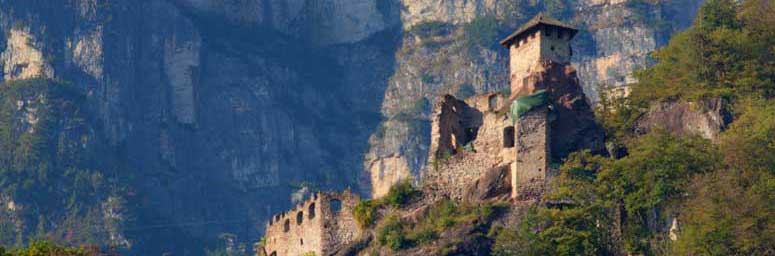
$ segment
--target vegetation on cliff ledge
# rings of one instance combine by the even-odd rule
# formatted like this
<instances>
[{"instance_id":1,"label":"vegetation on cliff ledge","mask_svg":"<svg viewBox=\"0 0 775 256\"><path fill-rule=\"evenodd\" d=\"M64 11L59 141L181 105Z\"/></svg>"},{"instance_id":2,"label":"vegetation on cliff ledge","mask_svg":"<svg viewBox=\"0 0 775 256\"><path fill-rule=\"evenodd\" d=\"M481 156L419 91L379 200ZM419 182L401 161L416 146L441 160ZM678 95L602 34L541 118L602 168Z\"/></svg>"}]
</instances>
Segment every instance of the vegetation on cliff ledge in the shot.
<instances>
[{"instance_id":1,"label":"vegetation on cliff ledge","mask_svg":"<svg viewBox=\"0 0 775 256\"><path fill-rule=\"evenodd\" d=\"M628 154L618 159L591 155L587 152L578 152L567 158L561 170L558 189L546 198L550 200L573 203L560 207L534 210L523 229L505 232L499 236L512 238L510 243L496 243L495 251L519 252L511 255L594 255L621 253L649 255L767 255L775 253L775 195L775 90L775 18L775 5L765 0L751 0L740 3L730 0L710 0L703 6L693 26L686 31L675 36L668 45L655 53L656 65L638 73L640 83L633 85L629 98L604 99L597 117L607 128L611 141L626 146ZM698 137L677 136L658 130L639 137L632 136L633 122L652 104L659 101L684 100L694 101L722 97L733 113L734 120L716 144Z\"/></svg>"},{"instance_id":2,"label":"vegetation on cliff ledge","mask_svg":"<svg viewBox=\"0 0 775 256\"><path fill-rule=\"evenodd\" d=\"M411 199L419 195L421 192L412 186L411 180L405 180L391 187L388 193L383 198L368 200L363 200L358 203L353 210L354 217L361 227L368 227L374 224L374 222L378 216L378 210L383 207L390 206L394 208L399 208L409 203Z\"/></svg>"}]
</instances>

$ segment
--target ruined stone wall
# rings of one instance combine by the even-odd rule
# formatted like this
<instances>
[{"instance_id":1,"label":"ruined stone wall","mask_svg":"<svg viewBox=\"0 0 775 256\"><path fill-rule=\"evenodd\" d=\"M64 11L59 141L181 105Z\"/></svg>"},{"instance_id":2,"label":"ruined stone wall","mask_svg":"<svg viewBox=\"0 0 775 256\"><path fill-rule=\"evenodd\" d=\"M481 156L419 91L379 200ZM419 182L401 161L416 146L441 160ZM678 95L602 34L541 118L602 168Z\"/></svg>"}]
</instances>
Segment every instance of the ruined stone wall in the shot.
<instances>
[{"instance_id":1,"label":"ruined stone wall","mask_svg":"<svg viewBox=\"0 0 775 256\"><path fill-rule=\"evenodd\" d=\"M437 158L444 158L456 154L461 146L465 145L475 138L476 130L481 124L481 111L472 108L463 101L457 99L450 95L446 95L434 104L431 120L432 125L431 132L431 143L428 160L429 163L437 162Z\"/></svg>"},{"instance_id":2,"label":"ruined stone wall","mask_svg":"<svg viewBox=\"0 0 775 256\"><path fill-rule=\"evenodd\" d=\"M361 231L352 214L352 210L361 198L349 191L341 193L325 193L319 192L312 195L310 199L297 205L294 209L275 215L266 226L266 243L259 253L272 256L293 256L313 252L317 255L326 255L340 246L351 242L359 236Z\"/></svg>"},{"instance_id":3,"label":"ruined stone wall","mask_svg":"<svg viewBox=\"0 0 775 256\"><path fill-rule=\"evenodd\" d=\"M500 110L507 107L508 97L499 94L491 93L472 97L463 102L455 99L451 96L446 96L444 101L437 105L433 112L435 117L432 124L433 130L439 132L432 135L432 143L431 152L438 151L437 145L444 145L438 142L450 134L452 127L459 125L476 132L470 135L471 140L468 146L459 148L446 157L433 158L433 154L429 158L434 160L424 172L423 181L427 188L433 190L434 194L449 197L456 200L461 200L465 194L465 190L471 183L475 182L488 170L503 164L514 155L513 147L504 149L504 129L512 126L509 116ZM481 115L477 122L471 122L469 126L452 122L441 122L452 120L470 120L470 118L458 116L458 113L444 112L453 104L473 109Z\"/></svg>"},{"instance_id":4,"label":"ruined stone wall","mask_svg":"<svg viewBox=\"0 0 775 256\"><path fill-rule=\"evenodd\" d=\"M323 217L323 227L322 234L323 236L322 253L317 255L330 255L339 250L344 246L354 241L362 235L362 231L354 217L353 210L360 200L359 196L348 190L342 193L323 193L320 200L321 210Z\"/></svg>"},{"instance_id":5,"label":"ruined stone wall","mask_svg":"<svg viewBox=\"0 0 775 256\"><path fill-rule=\"evenodd\" d=\"M548 172L550 155L549 148L549 124L548 120L549 110L545 107L540 107L530 111L521 117L516 122L516 161L512 163L512 197L520 199L537 199L543 194L546 180L546 173Z\"/></svg>"},{"instance_id":6,"label":"ruined stone wall","mask_svg":"<svg viewBox=\"0 0 775 256\"><path fill-rule=\"evenodd\" d=\"M272 255L276 256L287 255L299 255L309 252L314 252L319 256L322 252L323 238L322 229L324 221L320 213L320 194L314 194L311 199L296 206L294 209L275 215L266 226L266 245L264 248L266 255ZM301 223L296 219L301 216Z\"/></svg>"}]
</instances>

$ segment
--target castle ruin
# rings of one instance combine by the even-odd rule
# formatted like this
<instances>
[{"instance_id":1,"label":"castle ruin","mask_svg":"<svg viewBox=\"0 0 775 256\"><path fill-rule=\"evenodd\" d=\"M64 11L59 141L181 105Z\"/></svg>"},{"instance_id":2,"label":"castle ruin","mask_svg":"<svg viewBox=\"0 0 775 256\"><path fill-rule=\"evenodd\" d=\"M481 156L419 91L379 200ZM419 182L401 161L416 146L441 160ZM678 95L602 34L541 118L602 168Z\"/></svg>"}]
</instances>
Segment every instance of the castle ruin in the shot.
<instances>
[{"instance_id":1,"label":"castle ruin","mask_svg":"<svg viewBox=\"0 0 775 256\"><path fill-rule=\"evenodd\" d=\"M297 205L294 209L273 216L266 225L265 242L262 248L257 248L259 255L276 256L282 256L289 255L294 256L314 253L314 255L329 255L358 238L362 231L354 219L352 211L355 206L360 200L359 196L349 191L340 193L330 192L319 192L312 194L310 199Z\"/></svg>"},{"instance_id":2,"label":"castle ruin","mask_svg":"<svg viewBox=\"0 0 775 256\"><path fill-rule=\"evenodd\" d=\"M572 55L570 42L578 31L571 26L540 14L499 43L510 51L510 94L485 93L462 100L449 95L442 96L434 105L431 117L431 142L427 168L421 173L425 197L445 197L459 201L471 199L471 191L485 183L508 183L504 186L485 186L488 194L516 201L536 201L552 187L551 182L558 172L557 164L571 152L588 149L595 153L605 153L603 130L596 124L570 60ZM363 232L354 220L352 210L360 199L347 190L343 193L317 193L294 209L274 216L266 226L265 242L258 254L273 256L300 255L313 252L317 255L335 255L343 246L355 242ZM486 199L477 195L473 200Z\"/></svg>"},{"instance_id":3,"label":"castle ruin","mask_svg":"<svg viewBox=\"0 0 775 256\"><path fill-rule=\"evenodd\" d=\"M548 17L541 13L499 43L510 51L510 94L486 93L462 100L446 95L435 103L432 115L431 145L428 159L430 164L423 173L423 180L434 192L459 200L463 199L472 182L476 182L492 170L504 170L508 171L511 198L518 200L537 200L548 189L552 179L558 172L556 165L571 152L583 149L589 149L597 153L604 152L603 133L594 120L594 115L585 98L574 69L570 63L572 52L570 42L577 32L572 26ZM538 99L544 97L543 103L532 105L521 114L515 105L527 100Z\"/></svg>"}]
</instances>

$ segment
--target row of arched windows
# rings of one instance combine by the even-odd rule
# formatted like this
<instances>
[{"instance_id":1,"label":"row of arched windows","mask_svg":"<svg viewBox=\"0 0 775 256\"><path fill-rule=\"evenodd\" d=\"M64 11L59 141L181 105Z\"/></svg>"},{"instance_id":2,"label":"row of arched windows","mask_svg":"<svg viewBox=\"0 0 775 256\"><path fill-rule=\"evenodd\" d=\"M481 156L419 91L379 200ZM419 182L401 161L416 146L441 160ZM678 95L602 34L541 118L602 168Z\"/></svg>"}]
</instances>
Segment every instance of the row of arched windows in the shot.
<instances>
[{"instance_id":1,"label":"row of arched windows","mask_svg":"<svg viewBox=\"0 0 775 256\"><path fill-rule=\"evenodd\" d=\"M332 199L329 201L331 210L334 214L338 213L341 209L341 201L338 199ZM312 202L307 209L308 211L308 219L314 219L316 216L316 204ZM301 225L304 220L304 211L299 211L296 216L296 224ZM290 229L290 220L286 219L284 223L284 229L283 227L284 232L288 232ZM279 215L275 218L279 221ZM270 222L271 224L271 219Z\"/></svg>"}]
</instances>

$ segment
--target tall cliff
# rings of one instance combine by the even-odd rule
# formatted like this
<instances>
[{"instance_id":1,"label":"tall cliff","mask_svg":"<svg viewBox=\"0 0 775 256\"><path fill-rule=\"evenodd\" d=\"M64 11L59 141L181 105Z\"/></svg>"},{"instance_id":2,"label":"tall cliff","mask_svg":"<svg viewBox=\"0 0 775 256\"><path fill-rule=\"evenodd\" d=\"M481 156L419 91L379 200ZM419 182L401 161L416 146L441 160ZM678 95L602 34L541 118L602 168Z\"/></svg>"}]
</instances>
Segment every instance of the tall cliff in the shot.
<instances>
[{"instance_id":1,"label":"tall cliff","mask_svg":"<svg viewBox=\"0 0 775 256\"><path fill-rule=\"evenodd\" d=\"M622 85L631 80L630 69L648 64L646 55L675 31L687 26L700 1L595 0L534 1L522 0L255 0L222 1L210 0L148 0L132 1L64 0L0 0L0 80L8 83L37 77L68 82L84 99L78 101L89 121L84 123L96 141L88 167L114 166L116 174L108 182L122 188L96 192L96 199L68 208L42 214L20 213L40 202L2 194L3 211L17 218L3 218L4 227L13 227L9 241L37 232L36 227L56 229L72 209L93 209L98 218L111 223L101 243L114 243L140 254L153 255L168 251L184 255L205 253L202 247L215 248L220 233L234 234L238 244L257 240L255 231L276 211L286 209L309 190L358 188L364 193L382 194L396 180L418 174L428 154L430 101L443 92L463 97L486 91L495 91L507 87L506 51L497 47L495 41L541 9L583 28L574 46L574 60L587 93L594 99L598 84ZM34 133L34 119L18 119L20 131ZM122 201L120 212L110 202ZM62 239L71 241L73 236L63 234Z\"/></svg>"}]
</instances>

